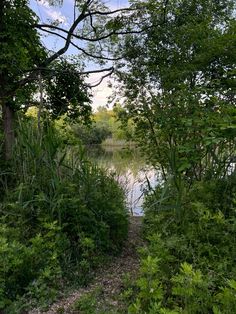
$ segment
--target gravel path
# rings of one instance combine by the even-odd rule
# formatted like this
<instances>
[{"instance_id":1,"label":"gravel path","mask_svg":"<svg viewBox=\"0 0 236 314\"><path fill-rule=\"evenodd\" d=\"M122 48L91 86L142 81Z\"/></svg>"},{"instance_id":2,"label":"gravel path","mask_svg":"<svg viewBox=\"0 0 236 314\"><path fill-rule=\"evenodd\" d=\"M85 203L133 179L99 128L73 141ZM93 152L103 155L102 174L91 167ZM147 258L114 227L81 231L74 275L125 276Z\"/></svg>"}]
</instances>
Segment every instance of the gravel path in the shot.
<instances>
[{"instance_id":1,"label":"gravel path","mask_svg":"<svg viewBox=\"0 0 236 314\"><path fill-rule=\"evenodd\" d=\"M72 308L73 304L85 295L99 289L100 297L97 306L100 308L104 306L119 308L120 304L119 295L124 287L123 286L123 280L126 274L129 274L132 279L135 279L137 275L140 261L137 252L137 248L143 245L143 241L141 235L141 225L142 217L131 217L128 238L120 256L114 257L110 263L103 266L99 267L95 274L94 279L88 287L79 289L64 299L60 300L51 306L49 310L45 312L41 312L37 310L32 311L28 314L49 314L68 313L66 314L75 313L79 313L79 311L73 311ZM105 311L104 313L109 313Z\"/></svg>"}]
</instances>

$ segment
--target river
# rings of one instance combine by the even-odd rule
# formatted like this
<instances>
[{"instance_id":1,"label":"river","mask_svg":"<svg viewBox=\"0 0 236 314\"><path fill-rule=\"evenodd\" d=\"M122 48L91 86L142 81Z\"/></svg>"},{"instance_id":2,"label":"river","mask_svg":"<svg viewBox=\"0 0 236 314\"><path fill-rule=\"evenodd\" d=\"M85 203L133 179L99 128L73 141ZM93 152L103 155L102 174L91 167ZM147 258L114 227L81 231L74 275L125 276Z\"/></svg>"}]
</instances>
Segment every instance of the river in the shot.
<instances>
[{"instance_id":1,"label":"river","mask_svg":"<svg viewBox=\"0 0 236 314\"><path fill-rule=\"evenodd\" d=\"M161 174L156 170L146 163L142 157L137 149L131 149L112 146L114 147L106 146L104 147L98 146L91 148L89 148L88 153L90 159L99 165L115 173L115 176L124 189L126 193L126 197L127 205L131 214L135 216L143 215L143 211L142 208L144 195L150 188L154 188L161 179Z\"/></svg>"}]
</instances>

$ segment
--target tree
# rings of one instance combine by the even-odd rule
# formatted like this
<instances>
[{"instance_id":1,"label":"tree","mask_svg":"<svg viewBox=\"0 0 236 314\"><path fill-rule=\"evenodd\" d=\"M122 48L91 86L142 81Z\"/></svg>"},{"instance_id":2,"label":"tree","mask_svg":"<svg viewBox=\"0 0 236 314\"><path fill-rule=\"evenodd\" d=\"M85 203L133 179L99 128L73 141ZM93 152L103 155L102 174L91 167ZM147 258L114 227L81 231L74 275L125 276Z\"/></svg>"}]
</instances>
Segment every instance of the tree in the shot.
<instances>
[{"instance_id":1,"label":"tree","mask_svg":"<svg viewBox=\"0 0 236 314\"><path fill-rule=\"evenodd\" d=\"M227 173L229 158L234 150L235 128L235 22L233 15L233 1L205 1L197 0L187 1L148 1L140 4L145 6L140 22L144 29L147 22L157 26L147 30L142 36L130 35L124 43L126 51L126 70L117 74L125 89L127 113L133 118L136 124L136 137L148 155L149 159L156 165L161 163L164 174L167 172L173 176L176 188L180 190L183 176L191 185L193 179L200 180L204 175L221 176Z\"/></svg>"},{"instance_id":2,"label":"tree","mask_svg":"<svg viewBox=\"0 0 236 314\"><path fill-rule=\"evenodd\" d=\"M13 130L13 116L18 100L25 98L25 96L30 94L33 86L25 86L24 90L19 88L23 82L23 80L27 74L27 70L40 64L44 59L46 54L40 42L39 36L36 30L32 26L36 21L36 17L26 4L25 1L17 0L11 2L3 0L0 5L0 18L1 22L0 29L1 46L0 61L0 99L2 110L3 127L5 135L5 154L7 158L9 158L14 137Z\"/></svg>"},{"instance_id":3,"label":"tree","mask_svg":"<svg viewBox=\"0 0 236 314\"><path fill-rule=\"evenodd\" d=\"M96 85L100 83L104 78L112 73L114 69L109 63L107 67L101 68L105 63L120 59L121 56L110 57L109 54L112 49L111 42L116 43L118 37L128 33L143 31L138 28L131 30L129 20L133 20L135 16L132 9L127 8L114 10L110 10L103 5L100 1L90 0L85 0L78 3L75 0L74 11L74 20L68 28L61 27L56 21L46 24L39 23L39 19L31 9L27 0L11 0L13 1L2 0L0 6L0 15L1 25L0 29L1 43L1 50L0 85L1 89L0 100L2 108L3 125L5 136L5 157L10 159L14 135L13 134L13 116L14 112L17 108L16 103L25 95L24 101L29 102L29 98L35 90L35 86L40 78L48 77L48 72L55 61L61 58L68 50L71 45L78 50L80 59L85 56L98 63L100 67L94 70L85 70L81 67L77 73L80 77L81 83L84 79L84 76L89 73L105 73ZM62 47L55 52L47 51L42 45L40 39L42 33L50 34L64 41ZM52 80L48 89L53 92ZM60 84L62 81L62 74L60 77ZM55 105L55 98L51 98ZM59 75L55 80L59 81Z\"/></svg>"}]
</instances>

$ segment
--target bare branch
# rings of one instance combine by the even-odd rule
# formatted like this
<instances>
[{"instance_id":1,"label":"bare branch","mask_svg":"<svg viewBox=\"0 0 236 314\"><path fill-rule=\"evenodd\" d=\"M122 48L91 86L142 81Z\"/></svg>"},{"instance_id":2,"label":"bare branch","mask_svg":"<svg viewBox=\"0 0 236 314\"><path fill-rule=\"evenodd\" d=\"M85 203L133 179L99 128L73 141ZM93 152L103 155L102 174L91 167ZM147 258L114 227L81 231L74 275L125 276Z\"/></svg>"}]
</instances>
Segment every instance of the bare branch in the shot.
<instances>
[{"instance_id":1,"label":"bare branch","mask_svg":"<svg viewBox=\"0 0 236 314\"><path fill-rule=\"evenodd\" d=\"M93 20L91 12L89 10L90 23L91 27L95 34L97 34L97 30L95 26L93 24Z\"/></svg>"},{"instance_id":2,"label":"bare branch","mask_svg":"<svg viewBox=\"0 0 236 314\"><path fill-rule=\"evenodd\" d=\"M54 70L48 69L46 66L45 68L41 67L36 67L38 68L32 69L30 71L31 73L26 77L19 81L15 87L15 88L10 91L9 92L7 96L3 95L4 96L0 96L0 99L4 99L15 94L15 91L21 87L25 86L25 85L37 80L39 72L43 70L52 71ZM105 68L101 69L84 71L82 72L78 72L78 75L86 75L96 73L101 73L109 71L109 74L114 71L114 68L112 67L108 67L110 68Z\"/></svg>"},{"instance_id":3,"label":"bare branch","mask_svg":"<svg viewBox=\"0 0 236 314\"><path fill-rule=\"evenodd\" d=\"M125 12L130 12L138 10L135 8L121 8L123 9L118 9L111 11L104 12L100 11L95 11L91 12L91 15L104 15L102 16L111 15L116 13Z\"/></svg>"},{"instance_id":4,"label":"bare branch","mask_svg":"<svg viewBox=\"0 0 236 314\"><path fill-rule=\"evenodd\" d=\"M55 25L47 24L34 24L33 27L38 28L45 31L43 28L49 28L61 31L67 33L69 33L69 31Z\"/></svg>"},{"instance_id":5,"label":"bare branch","mask_svg":"<svg viewBox=\"0 0 236 314\"><path fill-rule=\"evenodd\" d=\"M70 44L76 48L87 56L96 59L98 59L106 61L118 61L122 59L124 57L122 56L115 58L111 58L101 55L96 55L88 52L84 49L80 47L73 42L71 40ZM49 34L56 35L64 40L68 39L67 38L55 32L49 31L47 31ZM26 71L28 72L31 70Z\"/></svg>"},{"instance_id":6,"label":"bare branch","mask_svg":"<svg viewBox=\"0 0 236 314\"><path fill-rule=\"evenodd\" d=\"M78 17L74 21L69 29L67 30L58 26L47 24L34 24L33 27L40 29L45 32L62 38L65 42L64 46L50 56L43 62L34 68L27 72L30 73L17 82L11 93L13 96L17 89L37 79L39 72L43 70L51 70L46 68L55 60L64 54L68 49L71 44L87 56L101 60L114 61L121 59L122 58L111 58L94 54L88 52L84 49L76 45L72 40L74 38L78 39L82 41L93 42L97 42L115 35L139 34L146 30L147 28L140 30L120 31L111 31L106 34L95 37L90 38L78 35L75 34L76 29L80 23L89 17L91 24L92 22L92 17L96 15L100 15L105 16L111 15L122 12L130 12L136 10L132 8L126 8L103 12L99 11L94 11L90 12L89 8L93 0L87 0L80 13ZM107 71L111 73L107 74L103 76L105 77L109 75L114 71L113 67L108 68L81 72L77 74L84 75L94 73L101 73ZM53 31L53 30L64 33L64 36L60 34ZM92 24L91 25L96 36L96 30Z\"/></svg>"},{"instance_id":7,"label":"bare branch","mask_svg":"<svg viewBox=\"0 0 236 314\"><path fill-rule=\"evenodd\" d=\"M112 58L106 57L102 55L95 55L86 51L86 50L78 46L72 42L71 43L72 47L73 46L83 53L89 57L96 59L98 59L108 61L118 61L122 59L124 57L122 56L116 58Z\"/></svg>"},{"instance_id":8,"label":"bare branch","mask_svg":"<svg viewBox=\"0 0 236 314\"><path fill-rule=\"evenodd\" d=\"M114 70L113 68L112 70L105 75L104 75L100 78L99 82L93 85L87 84L85 85L91 88L94 88L100 85L105 78L111 76L109 75L113 74Z\"/></svg>"},{"instance_id":9,"label":"bare branch","mask_svg":"<svg viewBox=\"0 0 236 314\"><path fill-rule=\"evenodd\" d=\"M126 11L126 12L130 11L134 11L137 9L127 8L121 8L123 9L119 9L111 11L106 12L96 11L92 11L94 12L89 11L87 14L83 14L83 11L80 15L74 22L71 27L72 28L73 26L82 14L84 17L84 19L88 17L90 17L90 20L93 15L104 15L102 16L111 15L119 12L123 12ZM40 28L51 28L59 30L63 32L69 33L70 31L64 29L55 25L49 24L34 24L33 27ZM87 5L87 9L88 7L90 5ZM90 2L92 1L88 1L86 2ZM78 26L78 23L77 24Z\"/></svg>"},{"instance_id":10,"label":"bare branch","mask_svg":"<svg viewBox=\"0 0 236 314\"><path fill-rule=\"evenodd\" d=\"M106 39L114 35L123 35L136 34L140 34L153 27L155 26L153 25L148 26L150 27L146 27L142 29L138 30L123 31L121 32L113 31L102 36L94 38L85 37L73 34L70 35L70 39L72 37L74 37L78 39L91 42L95 42L100 41L104 39ZM66 31L66 30L60 29L66 33L68 33L68 37L69 36L69 32ZM44 31L50 33L48 30L44 30L42 27L42 31ZM61 37L56 32L55 35ZM45 26L40 26L43 27ZM57 29L59 28L54 28ZM51 28L53 28L52 26ZM71 42L70 40L69 42Z\"/></svg>"},{"instance_id":11,"label":"bare branch","mask_svg":"<svg viewBox=\"0 0 236 314\"><path fill-rule=\"evenodd\" d=\"M83 9L81 13L77 19L74 22L70 28L68 32L67 38L65 43L64 47L60 49L50 57L46 59L43 65L47 65L49 64L67 51L69 47L71 39L75 30L79 23L85 19L89 14L87 13L86 15L86 10L87 10L91 2L91 0L87 0L86 4L85 4Z\"/></svg>"},{"instance_id":12,"label":"bare branch","mask_svg":"<svg viewBox=\"0 0 236 314\"><path fill-rule=\"evenodd\" d=\"M138 30L122 31L118 31L120 32L114 31L110 32L105 35L99 37L93 38L85 37L74 34L71 34L70 38L71 37L77 38L77 39L90 42L95 42L103 40L108 38L114 35L121 35L136 34L140 34L152 28L157 25L151 25L148 27L146 27L142 29ZM49 27L47 26L41 25L41 30L46 32L50 32L47 30L43 29L43 27ZM66 33L68 33L68 37L69 36L69 32L65 31L67 30L59 29L62 31ZM54 28L54 27L50 26L50 28ZM56 30L58 27L55 27ZM57 33L54 34L57 35ZM58 36L60 37L59 34Z\"/></svg>"},{"instance_id":13,"label":"bare branch","mask_svg":"<svg viewBox=\"0 0 236 314\"><path fill-rule=\"evenodd\" d=\"M96 73L100 73L108 71L112 72L114 71L114 67L110 67L110 68L99 69L95 70L90 70L82 72L81 72L78 74L84 75Z\"/></svg>"}]
</instances>

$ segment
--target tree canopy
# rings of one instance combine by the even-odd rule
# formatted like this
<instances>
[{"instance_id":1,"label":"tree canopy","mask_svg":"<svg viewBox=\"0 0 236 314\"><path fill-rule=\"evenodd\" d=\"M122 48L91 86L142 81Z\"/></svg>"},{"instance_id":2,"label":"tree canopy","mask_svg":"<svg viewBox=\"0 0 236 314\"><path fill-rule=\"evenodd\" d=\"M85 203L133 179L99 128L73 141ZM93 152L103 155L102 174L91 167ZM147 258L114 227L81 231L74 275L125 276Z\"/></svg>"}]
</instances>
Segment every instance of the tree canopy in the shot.
<instances>
[{"instance_id":1,"label":"tree canopy","mask_svg":"<svg viewBox=\"0 0 236 314\"><path fill-rule=\"evenodd\" d=\"M118 76L122 84L120 88L126 90L123 94L126 98L126 107L128 115L132 117L136 123L136 135L142 146L154 163L161 163L165 169L176 177L186 173L188 178L194 178L199 179L209 171L212 175L222 173L223 169L227 169L227 163L232 152L235 133L235 52L235 23L233 7L234 1L184 1L148 2L142 3L144 9L140 19L140 23L152 23L153 27L148 29L141 36L131 35L124 40L126 70L118 72Z\"/></svg>"}]
</instances>

